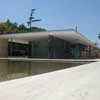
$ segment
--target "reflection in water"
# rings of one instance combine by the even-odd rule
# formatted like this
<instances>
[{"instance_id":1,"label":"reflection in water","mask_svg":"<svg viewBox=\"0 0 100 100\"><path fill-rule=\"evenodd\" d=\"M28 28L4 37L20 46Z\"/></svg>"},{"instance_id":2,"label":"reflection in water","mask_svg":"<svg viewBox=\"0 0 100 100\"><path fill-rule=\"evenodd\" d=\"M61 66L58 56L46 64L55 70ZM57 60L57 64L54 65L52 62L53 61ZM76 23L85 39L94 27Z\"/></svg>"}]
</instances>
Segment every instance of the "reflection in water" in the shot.
<instances>
[{"instance_id":1,"label":"reflection in water","mask_svg":"<svg viewBox=\"0 0 100 100\"><path fill-rule=\"evenodd\" d=\"M24 61L26 62L22 61L12 61L4 60L0 60L0 81L3 81L13 79L19 78L27 76L40 74L53 71L62 69L71 67L83 64L85 64L85 62L83 63L78 62L78 63L73 62L71 63L72 62L68 63L69 62L65 63L47 62L35 62L29 61L31 62L26 61L28 62Z\"/></svg>"}]
</instances>

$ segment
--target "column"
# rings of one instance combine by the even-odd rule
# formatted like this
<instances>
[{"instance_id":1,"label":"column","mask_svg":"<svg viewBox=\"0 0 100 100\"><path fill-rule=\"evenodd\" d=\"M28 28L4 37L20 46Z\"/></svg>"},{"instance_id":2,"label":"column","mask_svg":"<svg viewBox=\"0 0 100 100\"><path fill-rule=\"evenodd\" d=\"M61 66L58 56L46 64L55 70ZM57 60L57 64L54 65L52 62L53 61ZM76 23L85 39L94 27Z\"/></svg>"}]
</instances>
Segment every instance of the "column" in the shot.
<instances>
[{"instance_id":1,"label":"column","mask_svg":"<svg viewBox=\"0 0 100 100\"><path fill-rule=\"evenodd\" d=\"M0 39L0 57L8 57L8 40L6 39Z\"/></svg>"}]
</instances>

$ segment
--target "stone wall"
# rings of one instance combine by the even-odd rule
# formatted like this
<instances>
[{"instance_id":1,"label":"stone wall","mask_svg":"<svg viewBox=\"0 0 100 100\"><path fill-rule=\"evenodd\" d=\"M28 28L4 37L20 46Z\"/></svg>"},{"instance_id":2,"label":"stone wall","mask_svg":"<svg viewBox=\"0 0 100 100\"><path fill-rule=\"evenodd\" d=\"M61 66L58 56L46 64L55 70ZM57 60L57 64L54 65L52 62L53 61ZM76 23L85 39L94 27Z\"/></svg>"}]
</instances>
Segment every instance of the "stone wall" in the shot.
<instances>
[{"instance_id":1,"label":"stone wall","mask_svg":"<svg viewBox=\"0 0 100 100\"><path fill-rule=\"evenodd\" d=\"M8 55L8 40L6 39L0 39L0 57L7 57Z\"/></svg>"}]
</instances>

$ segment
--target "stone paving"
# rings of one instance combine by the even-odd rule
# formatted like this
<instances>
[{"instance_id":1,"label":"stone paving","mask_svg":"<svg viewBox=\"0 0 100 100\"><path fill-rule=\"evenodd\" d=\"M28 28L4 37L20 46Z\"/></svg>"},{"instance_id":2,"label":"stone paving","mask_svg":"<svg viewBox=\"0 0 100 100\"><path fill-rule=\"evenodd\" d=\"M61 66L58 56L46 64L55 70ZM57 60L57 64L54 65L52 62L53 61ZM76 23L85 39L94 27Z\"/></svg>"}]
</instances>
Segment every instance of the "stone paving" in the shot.
<instances>
[{"instance_id":1,"label":"stone paving","mask_svg":"<svg viewBox=\"0 0 100 100\"><path fill-rule=\"evenodd\" d=\"M34 76L18 79L13 80L9 81L3 82L0 83L0 100L100 100L100 62L93 62L93 63L82 65L75 67L62 70L57 71L44 74Z\"/></svg>"}]
</instances>

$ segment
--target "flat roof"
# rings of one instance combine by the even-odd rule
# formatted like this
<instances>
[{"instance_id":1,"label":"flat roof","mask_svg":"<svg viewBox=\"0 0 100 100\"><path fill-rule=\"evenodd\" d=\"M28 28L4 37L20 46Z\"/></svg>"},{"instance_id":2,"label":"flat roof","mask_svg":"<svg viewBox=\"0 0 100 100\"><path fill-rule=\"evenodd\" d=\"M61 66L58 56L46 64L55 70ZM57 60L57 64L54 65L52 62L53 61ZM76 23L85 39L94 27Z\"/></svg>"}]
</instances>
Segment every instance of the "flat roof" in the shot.
<instances>
[{"instance_id":1,"label":"flat roof","mask_svg":"<svg viewBox=\"0 0 100 100\"><path fill-rule=\"evenodd\" d=\"M55 30L40 32L36 32L22 33L15 33L3 35L0 35L0 38L9 39L9 40L12 39L16 41L21 41L26 42L34 40L37 40L48 39L48 36L51 35L58 38L69 41L70 42L74 44L80 43L81 44L86 45L90 45L96 47L97 47L94 43L89 40L79 32L78 32L73 29L67 29L65 30Z\"/></svg>"}]
</instances>

